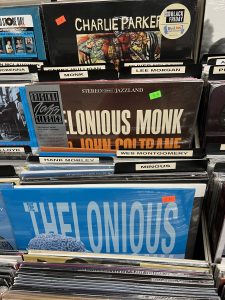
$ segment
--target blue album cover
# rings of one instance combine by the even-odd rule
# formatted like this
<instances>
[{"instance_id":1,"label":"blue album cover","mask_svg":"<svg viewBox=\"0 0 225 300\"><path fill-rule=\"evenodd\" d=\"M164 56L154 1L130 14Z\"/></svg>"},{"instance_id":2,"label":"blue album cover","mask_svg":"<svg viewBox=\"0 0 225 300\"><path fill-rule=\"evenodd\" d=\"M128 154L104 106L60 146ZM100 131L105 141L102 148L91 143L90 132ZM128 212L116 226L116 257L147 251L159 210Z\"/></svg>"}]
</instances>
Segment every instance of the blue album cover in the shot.
<instances>
[{"instance_id":1,"label":"blue album cover","mask_svg":"<svg viewBox=\"0 0 225 300\"><path fill-rule=\"evenodd\" d=\"M11 226L7 212L3 201L2 195L0 192L0 251L3 250L12 250L16 249L15 241L14 238ZM13 188L12 184L0 184L0 190Z\"/></svg>"},{"instance_id":2,"label":"blue album cover","mask_svg":"<svg viewBox=\"0 0 225 300\"><path fill-rule=\"evenodd\" d=\"M0 8L0 59L8 59L12 60L17 59L34 59L45 60L46 58L45 48L42 30L40 17L39 6L24 6L20 7L10 7Z\"/></svg>"},{"instance_id":3,"label":"blue album cover","mask_svg":"<svg viewBox=\"0 0 225 300\"><path fill-rule=\"evenodd\" d=\"M203 197L205 192L205 184L115 184L95 185L36 186L17 186L13 189L3 189L1 193L11 224L15 238L17 249L27 249L30 240L39 235L52 233L61 236L72 237L82 242L87 251L99 253L112 253L173 256L181 258L185 257L188 236L192 215L193 203L196 197ZM47 246L47 241L42 238L43 247Z\"/></svg>"},{"instance_id":4,"label":"blue album cover","mask_svg":"<svg viewBox=\"0 0 225 300\"><path fill-rule=\"evenodd\" d=\"M37 142L35 132L32 121L27 101L26 94L25 86L14 84L16 85L0 85L0 146L26 146L37 147Z\"/></svg>"}]
</instances>

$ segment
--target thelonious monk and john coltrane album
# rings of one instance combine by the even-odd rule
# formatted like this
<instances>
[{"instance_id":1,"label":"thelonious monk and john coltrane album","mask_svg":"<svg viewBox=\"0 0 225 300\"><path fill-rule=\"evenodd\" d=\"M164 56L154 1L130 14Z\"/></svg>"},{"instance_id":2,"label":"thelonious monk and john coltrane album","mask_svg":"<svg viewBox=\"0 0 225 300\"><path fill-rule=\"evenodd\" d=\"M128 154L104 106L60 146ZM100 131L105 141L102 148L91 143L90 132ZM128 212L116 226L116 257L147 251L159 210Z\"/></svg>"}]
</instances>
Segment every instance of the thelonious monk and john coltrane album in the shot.
<instances>
[{"instance_id":1,"label":"thelonious monk and john coltrane album","mask_svg":"<svg viewBox=\"0 0 225 300\"><path fill-rule=\"evenodd\" d=\"M75 185L27 186L1 187L0 200L0 235L4 240L8 241L7 245L22 250L27 249L30 240L39 235L52 233L59 237L71 237L82 243L84 249L91 252L104 253L114 253L129 254L134 253L141 254L173 256L179 258L184 258L190 247L194 247L197 232L197 228L193 231L193 223L200 210L195 207L199 207L205 194L206 184L197 183L181 184L113 184ZM46 247L44 238L42 247ZM68 247L72 244L68 240ZM68 252L73 250L69 247Z\"/></svg>"},{"instance_id":2,"label":"thelonious monk and john coltrane album","mask_svg":"<svg viewBox=\"0 0 225 300\"><path fill-rule=\"evenodd\" d=\"M130 0L124 1L78 1L71 3L60 3L44 4L42 7L50 60L51 64L55 66L106 63L114 63L116 68L120 62L166 60L172 59L176 60L195 59L194 54L197 44L197 0L180 0L176 1L172 0L165 0L161 1L153 0L144 0L140 1Z\"/></svg>"},{"instance_id":3,"label":"thelonious monk and john coltrane album","mask_svg":"<svg viewBox=\"0 0 225 300\"><path fill-rule=\"evenodd\" d=\"M39 144L43 147L68 147L68 141L71 148L79 148L97 150L142 149L187 149L192 147L194 131L203 84L201 79L176 79L175 83L173 79L147 79L103 81L63 82L59 84L54 83L38 84L27 86L27 95Z\"/></svg>"}]
</instances>

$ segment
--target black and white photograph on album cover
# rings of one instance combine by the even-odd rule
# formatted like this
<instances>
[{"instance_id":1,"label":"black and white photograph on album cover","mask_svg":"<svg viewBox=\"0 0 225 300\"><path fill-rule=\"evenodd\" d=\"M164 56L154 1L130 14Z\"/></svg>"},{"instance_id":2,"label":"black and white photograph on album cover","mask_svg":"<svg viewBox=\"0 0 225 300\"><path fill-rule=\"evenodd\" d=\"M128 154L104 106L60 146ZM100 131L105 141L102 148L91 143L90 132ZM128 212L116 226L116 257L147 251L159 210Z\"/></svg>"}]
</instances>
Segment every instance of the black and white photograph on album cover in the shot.
<instances>
[{"instance_id":1,"label":"black and white photograph on album cover","mask_svg":"<svg viewBox=\"0 0 225 300\"><path fill-rule=\"evenodd\" d=\"M225 24L225 1L223 0L207 0L206 3L204 23L203 31L203 35L201 51L201 55L208 54L206 53L213 54L225 54L225 30L224 32Z\"/></svg>"},{"instance_id":2,"label":"black and white photograph on album cover","mask_svg":"<svg viewBox=\"0 0 225 300\"><path fill-rule=\"evenodd\" d=\"M18 87L0 87L0 141L20 141L29 140L29 135L26 121L23 108L20 92Z\"/></svg>"}]
</instances>

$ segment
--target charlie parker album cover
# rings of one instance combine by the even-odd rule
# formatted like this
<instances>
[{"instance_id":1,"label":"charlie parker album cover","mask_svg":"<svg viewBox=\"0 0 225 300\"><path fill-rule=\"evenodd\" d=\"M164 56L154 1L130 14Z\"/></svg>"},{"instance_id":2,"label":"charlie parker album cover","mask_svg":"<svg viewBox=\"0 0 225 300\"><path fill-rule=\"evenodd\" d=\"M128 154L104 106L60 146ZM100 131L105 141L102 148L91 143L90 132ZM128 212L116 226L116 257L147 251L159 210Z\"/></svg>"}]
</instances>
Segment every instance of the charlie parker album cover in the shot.
<instances>
[{"instance_id":1,"label":"charlie parker album cover","mask_svg":"<svg viewBox=\"0 0 225 300\"><path fill-rule=\"evenodd\" d=\"M140 1L126 0L124 1L100 1L64 3L60 3L44 4L42 7L46 34L51 64L56 66L65 65L93 64L102 63L113 63L117 68L121 60L122 62L142 61L150 61L172 59L176 60L195 59L194 53L198 43L197 35L198 35L197 29L198 17L197 0L190 1L184 0L175 1L171 0L158 1L154 0L148 1L144 0Z\"/></svg>"}]
</instances>

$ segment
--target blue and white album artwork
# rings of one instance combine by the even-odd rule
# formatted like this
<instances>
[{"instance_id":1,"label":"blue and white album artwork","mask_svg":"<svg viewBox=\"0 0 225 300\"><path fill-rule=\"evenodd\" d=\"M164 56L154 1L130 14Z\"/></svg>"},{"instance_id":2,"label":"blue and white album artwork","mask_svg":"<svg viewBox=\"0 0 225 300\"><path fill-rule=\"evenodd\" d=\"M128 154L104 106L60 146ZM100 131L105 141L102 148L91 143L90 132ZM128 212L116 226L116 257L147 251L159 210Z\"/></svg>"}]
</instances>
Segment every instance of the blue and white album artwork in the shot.
<instances>
[{"instance_id":1,"label":"blue and white album artwork","mask_svg":"<svg viewBox=\"0 0 225 300\"><path fill-rule=\"evenodd\" d=\"M97 185L43 186L20 186L10 189L4 189L0 192L13 230L16 246L20 250L27 249L30 240L39 235L51 233L75 238L77 241L81 241L87 251L99 253L136 254L149 255L160 255L177 257L181 258L185 256L190 223L192 215L193 204L195 197L203 197L205 192L205 184L169 184L165 185L155 184L112 184ZM42 238L42 243L47 242Z\"/></svg>"},{"instance_id":2,"label":"blue and white album artwork","mask_svg":"<svg viewBox=\"0 0 225 300\"><path fill-rule=\"evenodd\" d=\"M0 193L0 253L2 249L3 251L7 250L11 250L16 249L16 247L14 237L8 215L6 211L6 210L3 199L2 198L2 193ZM12 184L0 184L0 190L13 188L12 187Z\"/></svg>"},{"instance_id":3,"label":"blue and white album artwork","mask_svg":"<svg viewBox=\"0 0 225 300\"><path fill-rule=\"evenodd\" d=\"M15 85L0 85L0 146L26 146L37 147L37 142L35 132L32 121L26 96L25 86Z\"/></svg>"},{"instance_id":4,"label":"blue and white album artwork","mask_svg":"<svg viewBox=\"0 0 225 300\"><path fill-rule=\"evenodd\" d=\"M0 59L35 59L44 60L46 59L45 48L42 31L41 24L40 15L38 6L28 6L24 7L16 7L0 8Z\"/></svg>"}]
</instances>

